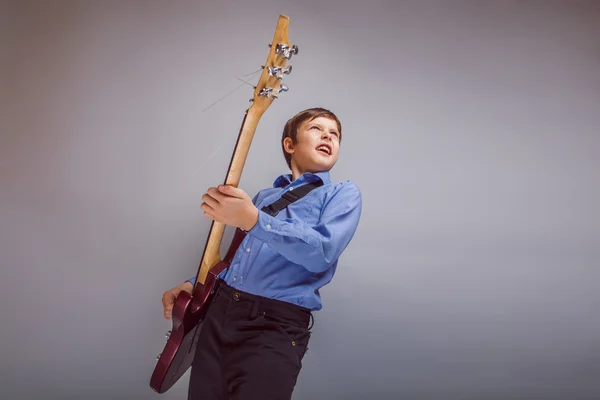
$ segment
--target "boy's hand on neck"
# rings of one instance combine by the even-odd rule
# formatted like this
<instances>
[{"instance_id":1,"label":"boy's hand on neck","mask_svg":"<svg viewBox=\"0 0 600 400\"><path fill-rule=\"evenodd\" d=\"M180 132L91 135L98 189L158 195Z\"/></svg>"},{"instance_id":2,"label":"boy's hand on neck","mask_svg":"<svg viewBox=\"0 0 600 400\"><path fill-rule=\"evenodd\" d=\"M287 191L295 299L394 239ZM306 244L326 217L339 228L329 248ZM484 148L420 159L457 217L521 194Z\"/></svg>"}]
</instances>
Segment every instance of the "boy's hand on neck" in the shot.
<instances>
[{"instance_id":1,"label":"boy's hand on neck","mask_svg":"<svg viewBox=\"0 0 600 400\"><path fill-rule=\"evenodd\" d=\"M201 208L207 218L220 222L226 225L234 226L248 231L252 229L258 221L258 209L253 204L252 200L244 190L227 185L220 185L218 188L212 187L202 197L203 202Z\"/></svg>"}]
</instances>

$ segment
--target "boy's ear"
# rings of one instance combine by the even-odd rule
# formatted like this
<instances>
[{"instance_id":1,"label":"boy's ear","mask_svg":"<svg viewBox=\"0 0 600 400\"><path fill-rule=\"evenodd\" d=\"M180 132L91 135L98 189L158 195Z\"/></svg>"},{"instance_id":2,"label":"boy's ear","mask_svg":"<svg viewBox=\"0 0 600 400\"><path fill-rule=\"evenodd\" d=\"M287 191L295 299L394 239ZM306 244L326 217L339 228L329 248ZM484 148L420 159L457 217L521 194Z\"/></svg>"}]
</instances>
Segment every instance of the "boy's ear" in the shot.
<instances>
[{"instance_id":1,"label":"boy's ear","mask_svg":"<svg viewBox=\"0 0 600 400\"><path fill-rule=\"evenodd\" d=\"M294 144L291 138L290 137L286 137L283 142L285 151L291 154L294 152L294 148L295 148Z\"/></svg>"}]
</instances>

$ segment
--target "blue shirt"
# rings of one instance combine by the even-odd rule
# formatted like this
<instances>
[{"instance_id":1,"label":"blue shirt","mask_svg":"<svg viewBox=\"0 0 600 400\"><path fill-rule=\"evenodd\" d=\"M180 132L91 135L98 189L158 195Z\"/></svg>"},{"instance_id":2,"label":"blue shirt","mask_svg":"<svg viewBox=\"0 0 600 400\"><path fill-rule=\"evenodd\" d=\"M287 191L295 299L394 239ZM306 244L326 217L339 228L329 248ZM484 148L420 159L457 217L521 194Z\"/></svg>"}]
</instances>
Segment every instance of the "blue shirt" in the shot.
<instances>
[{"instance_id":1,"label":"blue shirt","mask_svg":"<svg viewBox=\"0 0 600 400\"><path fill-rule=\"evenodd\" d=\"M260 190L252 201L259 210L258 222L248 233L240 245L229 268L220 275L226 283L235 288L258 295L289 302L313 310L320 310L322 306L319 289L329 283L335 274L339 257L350 242L358 226L362 208L361 192L356 184L350 181L331 183L329 172L305 173L292 182L290 174L281 175L275 180L273 187ZM322 179L323 185L314 189L304 197L291 204L274 217L262 211L262 207L270 204L277 200L286 192L317 179ZM193 284L196 278L188 280Z\"/></svg>"}]
</instances>

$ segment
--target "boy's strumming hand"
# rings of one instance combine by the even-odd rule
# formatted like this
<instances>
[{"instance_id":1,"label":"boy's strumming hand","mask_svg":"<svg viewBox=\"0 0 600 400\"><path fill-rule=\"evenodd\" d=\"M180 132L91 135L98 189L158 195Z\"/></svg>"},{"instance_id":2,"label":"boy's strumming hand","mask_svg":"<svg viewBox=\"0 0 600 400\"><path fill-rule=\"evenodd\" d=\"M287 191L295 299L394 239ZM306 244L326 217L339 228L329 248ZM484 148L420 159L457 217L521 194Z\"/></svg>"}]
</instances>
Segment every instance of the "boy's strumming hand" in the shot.
<instances>
[{"instance_id":1,"label":"boy's strumming hand","mask_svg":"<svg viewBox=\"0 0 600 400\"><path fill-rule=\"evenodd\" d=\"M193 286L190 282L186 281L184 283L164 292L162 298L163 307L164 311L164 317L167 319L171 319L172 315L172 310L177 297L181 291L186 291L192 295Z\"/></svg>"},{"instance_id":2,"label":"boy's strumming hand","mask_svg":"<svg viewBox=\"0 0 600 400\"><path fill-rule=\"evenodd\" d=\"M227 185L221 185L217 188L211 187L202 197L203 202L201 207L206 217L224 224L237 227L249 231L254 227L258 220L258 210L253 203L252 200L244 190Z\"/></svg>"}]
</instances>

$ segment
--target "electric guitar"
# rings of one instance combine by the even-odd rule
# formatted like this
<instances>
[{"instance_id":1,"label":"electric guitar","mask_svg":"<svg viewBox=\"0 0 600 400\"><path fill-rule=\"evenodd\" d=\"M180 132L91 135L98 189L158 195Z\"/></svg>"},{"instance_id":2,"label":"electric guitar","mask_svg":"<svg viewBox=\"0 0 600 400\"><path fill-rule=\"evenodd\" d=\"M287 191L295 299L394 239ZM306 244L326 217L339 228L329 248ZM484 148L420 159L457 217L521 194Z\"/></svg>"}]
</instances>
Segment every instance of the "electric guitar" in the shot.
<instances>
[{"instance_id":1,"label":"electric guitar","mask_svg":"<svg viewBox=\"0 0 600 400\"><path fill-rule=\"evenodd\" d=\"M212 300L218 275L230 265L236 250L246 234L237 228L227 256L221 259L220 248L225 225L216 221L212 222L202 258L199 266L195 284L191 295L183 290L176 299L172 312L172 330L167 333L167 342L162 352L157 358L157 363L150 380L150 386L155 392L163 393L172 387L194 362L201 364L202 360L194 360L195 350L203 318ZM251 100L251 105L246 111L226 176L224 184L238 187L241 175L255 131L261 117L275 99L279 97L280 93L288 91L288 87L282 83L283 76L291 72L292 66L285 68L287 60L298 53L298 46L289 44L288 37L289 17L280 14L266 62Z\"/></svg>"}]
</instances>

